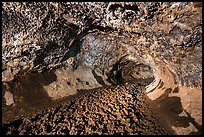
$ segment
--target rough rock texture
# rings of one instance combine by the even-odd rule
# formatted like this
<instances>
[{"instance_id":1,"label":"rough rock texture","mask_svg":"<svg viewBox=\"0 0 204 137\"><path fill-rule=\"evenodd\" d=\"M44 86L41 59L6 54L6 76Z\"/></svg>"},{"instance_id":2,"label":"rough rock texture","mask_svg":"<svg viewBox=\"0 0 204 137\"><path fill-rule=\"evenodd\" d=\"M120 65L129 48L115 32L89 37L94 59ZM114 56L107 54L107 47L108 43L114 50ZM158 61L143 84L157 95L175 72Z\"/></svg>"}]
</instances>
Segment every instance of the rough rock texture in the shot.
<instances>
[{"instance_id":1,"label":"rough rock texture","mask_svg":"<svg viewBox=\"0 0 204 137\"><path fill-rule=\"evenodd\" d=\"M34 70L39 71L44 68L51 69L65 60L76 55L80 51L82 39L81 38L90 30L97 29L114 28L112 29L120 28L119 33L123 33L123 31L131 32L130 37L134 37L134 33L136 35L134 39L135 43L133 44L128 40L128 45L124 45L127 49L133 45L137 48L137 52L147 50L150 55L166 64L170 65L175 71L178 76L180 82L189 86L201 87L201 72L202 31L201 26L202 22L201 13L201 8L195 4L191 3L157 3L153 2L145 3L64 3L25 3L3 3L2 22L3 27L2 28L3 47L2 54L2 66L3 81L8 81L13 79L16 74L22 71ZM101 53L104 49L99 49L103 47L97 46L96 50ZM89 40L95 47L93 40L98 38L93 38ZM117 37L113 39L117 39L115 42L120 43L120 41ZM117 33L115 35L123 35ZM108 47L112 48L112 45ZM89 54L95 54L90 52ZM110 56L115 56L111 54Z\"/></svg>"},{"instance_id":2,"label":"rough rock texture","mask_svg":"<svg viewBox=\"0 0 204 137\"><path fill-rule=\"evenodd\" d=\"M46 110L42 112L34 117L30 118L22 118L9 124L3 125L3 130L4 134L13 135L19 134L22 135L61 135L65 134L76 135L85 135L89 134L94 135L111 135L115 134L130 135L152 135L167 134L167 132L159 126L154 117L143 94L142 89L143 86L140 82L140 85L133 85L129 84L125 85L119 85L116 87L102 89L96 90L84 95L77 99L59 106L50 110Z\"/></svg>"},{"instance_id":3,"label":"rough rock texture","mask_svg":"<svg viewBox=\"0 0 204 137\"><path fill-rule=\"evenodd\" d=\"M165 123L160 123L172 128L175 134L202 134L202 115L202 82L202 10L202 3L184 2L83 2L62 2L58 3L50 2L32 3L22 2L2 2L2 84L6 87L3 93L5 98L3 108L5 116L13 110L19 110L15 116L21 115L17 100L24 100L17 94L25 93L27 89L32 92L31 96L25 96L33 99L33 95L38 96L38 90L43 92L42 100L49 104L50 98L44 98L48 94L53 98L57 98L74 94L81 85L83 89L89 89L101 86L114 85L129 81L129 83L150 78L155 78L153 82L146 86L147 97L153 102L153 108L158 111L159 121L168 121ZM82 68L91 68L92 73L84 74L84 81L75 80L80 74L76 74ZM33 77L36 72L51 71L52 76L44 75ZM30 79L38 88L33 88L22 82ZM62 75L67 73L58 73L57 68L64 68L70 75ZM172 99L178 111L175 111L171 107ZM41 110L42 102L38 102L37 108L33 108ZM65 88L70 88L69 93L64 91ZM76 85L80 83L77 88L71 85ZM34 78L42 78L41 80L33 79ZM69 84L67 79L72 80ZM17 91L15 85L19 86ZM60 84L62 88L57 88ZM168 113L172 113L169 117ZM25 78L29 79L21 80Z\"/></svg>"}]
</instances>

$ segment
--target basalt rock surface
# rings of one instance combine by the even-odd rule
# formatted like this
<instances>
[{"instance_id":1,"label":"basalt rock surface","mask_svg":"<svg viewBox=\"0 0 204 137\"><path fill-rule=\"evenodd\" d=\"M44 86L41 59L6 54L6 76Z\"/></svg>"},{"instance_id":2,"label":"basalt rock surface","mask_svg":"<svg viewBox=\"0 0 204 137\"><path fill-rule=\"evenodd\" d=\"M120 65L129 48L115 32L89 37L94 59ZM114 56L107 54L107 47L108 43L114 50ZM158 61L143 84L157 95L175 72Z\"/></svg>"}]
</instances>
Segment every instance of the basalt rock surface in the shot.
<instances>
[{"instance_id":1,"label":"basalt rock surface","mask_svg":"<svg viewBox=\"0 0 204 137\"><path fill-rule=\"evenodd\" d=\"M66 104L60 105L55 108L48 110L46 110L35 116L30 118L22 118L13 122L10 124L4 124L3 129L4 134L8 134L13 135L17 134L24 135L61 135L65 134L76 135L111 135L115 134L122 135L156 135L167 134L167 132L159 126L152 114L151 108L148 107L146 99L144 97L142 90L143 85L141 84L137 86L135 85L128 84L126 85L119 85L115 87L108 88L95 90L88 94L86 94Z\"/></svg>"},{"instance_id":2,"label":"basalt rock surface","mask_svg":"<svg viewBox=\"0 0 204 137\"><path fill-rule=\"evenodd\" d=\"M129 110L128 112L129 124L122 127L112 125L117 118L115 117L108 125L112 127L121 129L120 134L167 134L159 129L164 128L171 134L202 134L202 128L202 18L202 3L192 2L73 2L14 2L2 2L2 88L4 133L11 134L45 134L49 132L51 134L94 134L96 130L98 134L105 134L104 127L97 123L98 117L88 121L89 117L84 118L89 122L93 122L100 127L88 127L87 131L84 124L78 124L83 126L84 131L79 131L75 124L81 121L74 119L82 116L80 106L90 107L90 113L94 112L95 107L92 108L93 104L101 102L95 96L103 98L106 104L104 109L105 113L109 101L113 101L112 105L126 104L139 108L132 108L132 113L142 107L134 104L136 102L140 102L144 105L143 125L134 125L138 122L131 122L134 117L129 117ZM138 99L132 96L131 101L123 99L124 103L118 102L119 94L123 94L130 92L127 88L133 86L133 91L143 86L145 90L138 90L142 97ZM70 106L65 103L56 108L55 107L61 103L71 99L76 94L79 100L73 99L74 105ZM48 115L52 115L55 121L59 121L60 125L55 125L52 121L42 118L44 115L46 119ZM94 89L101 88L84 96L78 95L80 91L85 91ZM55 110L61 117L70 116L72 121L67 120L60 118L55 114ZM86 101L88 96L93 97L88 104L84 104L78 101ZM129 109L124 106L121 108L114 108L119 114L123 115L120 109ZM120 133L119 131L113 130L109 127L108 134ZM116 100L108 99L110 93L112 98L114 92L119 93L115 96ZM146 80L148 84L142 85L135 84ZM154 113L156 117L156 122L152 122L151 118ZM148 98L149 104L143 103L143 98ZM144 106L152 107L152 114ZM17 120L17 127L15 127L11 121ZM51 108L41 113L41 111L49 107ZM114 90L115 85L121 85ZM145 124L146 120L152 124ZM104 108L99 105L97 109ZM27 123L29 128L25 131ZM72 113L77 113L72 117ZM107 95L105 91L109 91ZM36 118L28 118L32 116ZM157 127L158 122L160 126ZM59 130L58 127L63 128ZM66 115L63 114L67 111Z\"/></svg>"},{"instance_id":3,"label":"basalt rock surface","mask_svg":"<svg viewBox=\"0 0 204 137\"><path fill-rule=\"evenodd\" d=\"M106 44L110 46L109 52L120 48L114 44L120 44L127 48L136 48L136 52L140 52L149 54L167 64L171 64L171 66L176 72L181 83L190 86L201 86L201 67L202 33L201 24L202 26L201 8L192 3L153 3L148 3L63 3L3 3L2 22L2 38L3 42L2 59L2 66L3 81L8 81L13 79L16 74L26 71L40 71L44 69L51 69L60 64L65 60L75 56L83 47L81 43L83 37L90 31L94 29L110 31L111 30L118 30L115 37L111 37L113 44L105 42L109 35L102 36L98 34L105 41L101 41L95 37L86 39L92 44L89 47L90 49L94 47L98 53L107 55L105 48L100 46ZM131 32L131 34L124 34L125 43L117 38L122 35L123 31ZM95 56L88 60L94 62L93 58L99 58ZM133 42L126 37L132 37ZM112 59L115 55L108 54L113 57L108 57ZM98 54L93 52L87 54ZM84 57L89 56L85 54ZM189 59L186 59L187 55Z\"/></svg>"}]
</instances>

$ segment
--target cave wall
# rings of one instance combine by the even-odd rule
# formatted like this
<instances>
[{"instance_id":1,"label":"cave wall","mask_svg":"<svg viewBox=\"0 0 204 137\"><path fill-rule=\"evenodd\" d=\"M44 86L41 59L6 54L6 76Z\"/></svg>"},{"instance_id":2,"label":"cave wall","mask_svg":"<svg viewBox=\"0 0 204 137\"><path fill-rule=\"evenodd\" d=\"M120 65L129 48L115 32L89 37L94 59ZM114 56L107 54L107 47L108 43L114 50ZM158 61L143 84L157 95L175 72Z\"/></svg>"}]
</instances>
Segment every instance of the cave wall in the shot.
<instances>
[{"instance_id":1,"label":"cave wall","mask_svg":"<svg viewBox=\"0 0 204 137\"><path fill-rule=\"evenodd\" d=\"M173 117L177 119L177 115L186 115L192 117L197 125L202 125L202 81L202 4L194 2L92 2L37 2L2 2L2 78L3 86L10 86L8 91L4 92L4 97L8 99L7 106L14 103L12 92L12 86L8 84L24 75L35 75L36 72L53 71L55 79L62 79L57 77L59 72L54 70L58 68L64 68L77 71L86 66L98 72L106 84L111 81L111 84L118 84L116 78L113 74L118 68L113 67L125 60L131 60L139 64L149 65L152 69L155 80L145 88L149 98L157 103L169 104L164 101L163 97L180 97L176 101L178 105L175 107L182 106L183 110L179 109ZM187 124L184 129L174 122L166 122L172 125L177 134L186 134L191 132L197 132L200 127L195 124ZM42 86L43 93L48 91L54 85L60 84L52 82ZM89 85L92 88L102 86L93 79L95 86ZM169 112L174 110L172 109L167 110L162 108L157 108Z\"/></svg>"}]
</instances>

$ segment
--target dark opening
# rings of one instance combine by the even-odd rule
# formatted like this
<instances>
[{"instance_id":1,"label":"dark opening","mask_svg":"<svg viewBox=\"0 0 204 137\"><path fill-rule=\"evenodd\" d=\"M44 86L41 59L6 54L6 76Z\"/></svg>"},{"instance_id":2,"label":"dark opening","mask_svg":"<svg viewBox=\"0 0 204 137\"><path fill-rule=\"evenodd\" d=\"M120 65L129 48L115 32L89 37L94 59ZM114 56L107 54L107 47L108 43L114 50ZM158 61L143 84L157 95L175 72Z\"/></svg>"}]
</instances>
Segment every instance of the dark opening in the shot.
<instances>
[{"instance_id":1,"label":"dark opening","mask_svg":"<svg viewBox=\"0 0 204 137\"><path fill-rule=\"evenodd\" d=\"M82 81L78 78L75 79L79 82L80 82Z\"/></svg>"}]
</instances>

